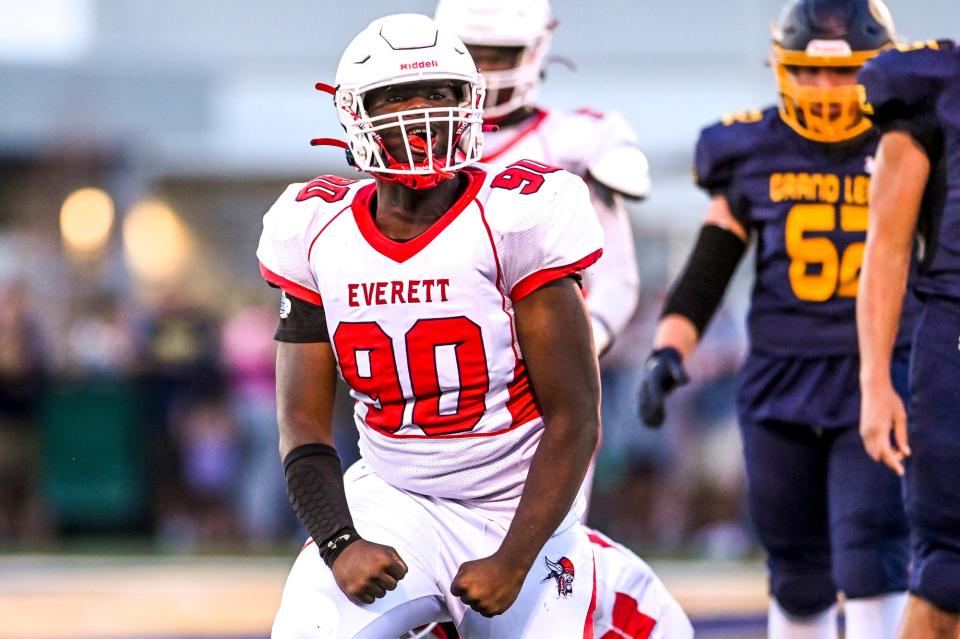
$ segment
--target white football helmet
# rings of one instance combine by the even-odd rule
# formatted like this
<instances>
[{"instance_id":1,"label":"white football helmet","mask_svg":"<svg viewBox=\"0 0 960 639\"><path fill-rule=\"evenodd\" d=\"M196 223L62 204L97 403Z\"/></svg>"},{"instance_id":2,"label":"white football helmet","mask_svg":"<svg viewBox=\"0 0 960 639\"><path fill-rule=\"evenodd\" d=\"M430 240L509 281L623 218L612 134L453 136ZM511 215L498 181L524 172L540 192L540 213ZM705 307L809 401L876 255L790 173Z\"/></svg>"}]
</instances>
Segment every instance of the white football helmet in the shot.
<instances>
[{"instance_id":1,"label":"white football helmet","mask_svg":"<svg viewBox=\"0 0 960 639\"><path fill-rule=\"evenodd\" d=\"M436 23L453 31L468 45L507 47L521 47L523 51L516 67L507 70L483 72L488 87L484 115L489 120L503 117L520 107L531 104L541 83L546 56L550 46L555 23L548 0L439 0L435 14ZM503 100L502 94L511 90L510 98Z\"/></svg>"},{"instance_id":2,"label":"white football helmet","mask_svg":"<svg viewBox=\"0 0 960 639\"><path fill-rule=\"evenodd\" d=\"M340 61L336 75L335 103L340 121L345 129L348 147L358 168L385 180L397 181L411 188L430 188L460 169L478 161L482 155L482 109L484 82L464 44L449 29L441 28L427 16L414 14L398 14L375 20L349 44ZM462 88L460 103L456 107L410 109L371 117L364 106L364 97L371 90L391 85L448 79ZM383 143L381 132L398 126L406 151L406 158L393 158ZM434 136L442 126L448 127L446 149L435 152ZM419 162L414 161L411 144L427 158Z\"/></svg>"}]
</instances>

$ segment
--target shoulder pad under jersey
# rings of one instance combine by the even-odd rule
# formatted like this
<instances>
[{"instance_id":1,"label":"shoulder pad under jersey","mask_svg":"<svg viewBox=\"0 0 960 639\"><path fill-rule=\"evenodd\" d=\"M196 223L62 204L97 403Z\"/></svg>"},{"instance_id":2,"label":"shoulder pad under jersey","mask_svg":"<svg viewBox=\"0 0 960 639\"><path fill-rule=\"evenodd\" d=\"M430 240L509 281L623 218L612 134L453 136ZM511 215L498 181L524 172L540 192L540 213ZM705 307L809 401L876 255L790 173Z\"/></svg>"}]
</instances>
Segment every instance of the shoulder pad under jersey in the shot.
<instances>
[{"instance_id":1,"label":"shoulder pad under jersey","mask_svg":"<svg viewBox=\"0 0 960 639\"><path fill-rule=\"evenodd\" d=\"M695 151L694 175L697 185L712 193L724 190L729 185L737 166L749 156L761 150L763 146L773 139L774 126L779 117L778 111L774 106L764 110L749 110L725 116L719 121L703 129L700 134Z\"/></svg>"},{"instance_id":2,"label":"shoulder pad under jersey","mask_svg":"<svg viewBox=\"0 0 960 639\"><path fill-rule=\"evenodd\" d=\"M943 82L957 77L958 62L956 43L946 40L939 41L934 40L903 46L885 52L865 65L859 75L862 108L881 129L892 121L912 118L929 111Z\"/></svg>"},{"instance_id":3,"label":"shoulder pad under jersey","mask_svg":"<svg viewBox=\"0 0 960 639\"><path fill-rule=\"evenodd\" d=\"M310 266L309 255L313 240L326 225L340 213L348 209L358 189L371 180L351 180L336 176L321 176L308 182L290 184L263 217L263 229L257 251L261 274L269 283L282 289L288 294L315 304L321 303L316 281Z\"/></svg>"},{"instance_id":4,"label":"shoulder pad under jersey","mask_svg":"<svg viewBox=\"0 0 960 639\"><path fill-rule=\"evenodd\" d=\"M541 135L549 148L552 161L578 174L582 174L607 150L625 145L637 145L637 138L632 126L620 112L601 112L587 109L560 112L556 111L551 112L540 130Z\"/></svg>"},{"instance_id":5,"label":"shoulder pad under jersey","mask_svg":"<svg viewBox=\"0 0 960 639\"><path fill-rule=\"evenodd\" d=\"M582 270L597 260L602 252L603 234L586 185L580 177L561 169L530 160L520 160L490 175L484 214L491 230L503 272L503 286L515 302L553 279Z\"/></svg>"}]
</instances>

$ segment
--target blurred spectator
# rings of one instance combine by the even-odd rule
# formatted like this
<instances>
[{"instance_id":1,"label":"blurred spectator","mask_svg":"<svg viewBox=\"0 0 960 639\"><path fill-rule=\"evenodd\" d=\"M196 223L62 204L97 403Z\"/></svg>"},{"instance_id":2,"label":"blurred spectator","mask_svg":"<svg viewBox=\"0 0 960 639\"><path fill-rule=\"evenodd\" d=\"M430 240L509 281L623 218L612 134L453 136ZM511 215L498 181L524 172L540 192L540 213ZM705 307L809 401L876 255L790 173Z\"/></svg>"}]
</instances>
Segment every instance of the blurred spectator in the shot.
<instances>
[{"instance_id":1,"label":"blurred spectator","mask_svg":"<svg viewBox=\"0 0 960 639\"><path fill-rule=\"evenodd\" d=\"M176 485L177 490L167 494L159 532L161 544L182 548L190 548L201 544L218 545L234 543L238 540L238 520L233 508L233 497L238 485L241 469L240 445L236 425L224 397L219 393L200 390L193 396L180 398L171 412L171 432L179 465L179 477L166 479Z\"/></svg>"},{"instance_id":2,"label":"blurred spectator","mask_svg":"<svg viewBox=\"0 0 960 639\"><path fill-rule=\"evenodd\" d=\"M184 464L182 443L191 440L185 435L174 436L174 419L182 423L178 429L203 428L204 416L194 417L190 412L209 398L222 397L223 379L220 357L219 326L214 317L205 309L195 304L182 291L174 291L160 301L144 319L140 333L138 361L143 401L143 419L148 435L148 446L151 451L150 470L157 522L162 527L168 518L177 516L182 507ZM181 411L178 416L173 413L176 405Z\"/></svg>"},{"instance_id":3,"label":"blurred spectator","mask_svg":"<svg viewBox=\"0 0 960 639\"><path fill-rule=\"evenodd\" d=\"M230 405L238 428L241 459L236 503L241 527L250 543L257 545L269 544L292 537L300 528L288 503L280 458L275 399L275 369L276 347L272 338L277 324L277 314L260 307L251 306L242 309L227 320L222 333L223 358L227 374Z\"/></svg>"},{"instance_id":4,"label":"blurred spectator","mask_svg":"<svg viewBox=\"0 0 960 639\"><path fill-rule=\"evenodd\" d=\"M91 297L79 312L74 314L75 318L67 330L67 370L74 374L97 374L116 378L129 376L134 367L136 352L135 337L129 320L120 301L113 294L101 293Z\"/></svg>"},{"instance_id":5,"label":"blurred spectator","mask_svg":"<svg viewBox=\"0 0 960 639\"><path fill-rule=\"evenodd\" d=\"M19 280L0 286L0 542L11 540L34 542L45 533L44 517L37 495L37 457L38 435L36 424L36 412L45 390L47 373L41 338L29 306L30 296L25 284Z\"/></svg>"}]
</instances>

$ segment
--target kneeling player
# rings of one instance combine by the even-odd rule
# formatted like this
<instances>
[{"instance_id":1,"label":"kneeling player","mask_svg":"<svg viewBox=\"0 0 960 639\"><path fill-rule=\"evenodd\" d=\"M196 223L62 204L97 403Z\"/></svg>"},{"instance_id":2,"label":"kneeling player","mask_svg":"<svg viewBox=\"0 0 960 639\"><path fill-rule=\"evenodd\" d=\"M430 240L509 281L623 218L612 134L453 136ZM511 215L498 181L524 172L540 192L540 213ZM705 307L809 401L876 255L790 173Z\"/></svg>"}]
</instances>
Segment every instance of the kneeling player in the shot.
<instances>
[{"instance_id":1,"label":"kneeling player","mask_svg":"<svg viewBox=\"0 0 960 639\"><path fill-rule=\"evenodd\" d=\"M593 548L597 572L597 608L594 615L595 638L600 639L693 639L693 629L685 613L650 567L634 553L597 531L588 528L587 532Z\"/></svg>"},{"instance_id":2,"label":"kneeling player","mask_svg":"<svg viewBox=\"0 0 960 639\"><path fill-rule=\"evenodd\" d=\"M452 619L463 637L591 636L596 596L592 550L586 533L579 525L576 497L598 437L598 377L589 321L575 276L600 256L602 235L583 182L575 176L538 162L525 161L496 174L471 166L482 154L481 116L483 82L463 44L424 16L398 15L375 21L349 45L338 67L335 102L354 162L377 179L356 181L327 176L290 187L266 215L258 255L265 278L285 291L277 369L281 446L291 502L314 541L300 555L291 572L274 626L274 637L394 637L423 624ZM330 417L337 369L355 397L362 460L343 475L332 442Z\"/></svg>"}]
</instances>

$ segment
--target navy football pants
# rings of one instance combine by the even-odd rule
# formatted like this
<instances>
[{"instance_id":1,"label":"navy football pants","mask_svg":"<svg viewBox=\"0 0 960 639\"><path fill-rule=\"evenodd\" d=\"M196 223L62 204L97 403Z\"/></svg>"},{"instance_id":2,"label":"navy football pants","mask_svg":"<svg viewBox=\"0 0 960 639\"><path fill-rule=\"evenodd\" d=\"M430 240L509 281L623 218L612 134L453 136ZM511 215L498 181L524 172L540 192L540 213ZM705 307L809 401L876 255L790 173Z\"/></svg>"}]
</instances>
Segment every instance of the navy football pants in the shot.
<instances>
[{"instance_id":1,"label":"navy football pants","mask_svg":"<svg viewBox=\"0 0 960 639\"><path fill-rule=\"evenodd\" d=\"M909 552L908 532L898 477L886 467L873 461L866 453L856 426L823 430L801 425L774 421L752 422L741 418L741 429L748 479L749 510L758 537L767 553L771 593L788 613L799 616L815 615L835 603L838 590L850 599L906 590Z\"/></svg>"},{"instance_id":2,"label":"navy football pants","mask_svg":"<svg viewBox=\"0 0 960 639\"><path fill-rule=\"evenodd\" d=\"M916 333L910 368L909 442L912 453L906 464L906 505L912 538L913 564L909 590L947 612L960 612L960 304L933 298L926 301Z\"/></svg>"}]
</instances>

